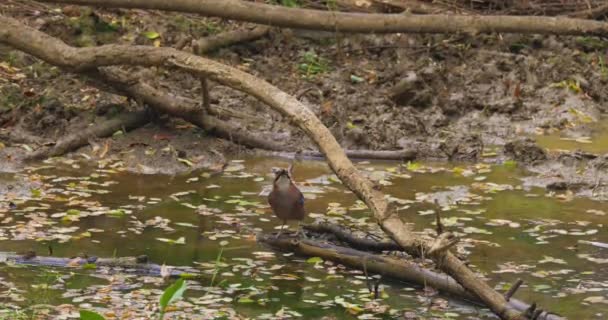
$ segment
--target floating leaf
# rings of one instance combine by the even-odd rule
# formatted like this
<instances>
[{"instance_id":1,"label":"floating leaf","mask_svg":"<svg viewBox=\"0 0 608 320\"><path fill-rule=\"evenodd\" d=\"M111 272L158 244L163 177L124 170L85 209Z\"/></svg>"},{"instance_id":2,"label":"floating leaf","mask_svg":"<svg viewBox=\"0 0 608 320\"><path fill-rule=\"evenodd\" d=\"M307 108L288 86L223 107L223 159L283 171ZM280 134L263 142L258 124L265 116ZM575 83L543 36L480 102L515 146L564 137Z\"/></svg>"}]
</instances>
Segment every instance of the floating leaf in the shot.
<instances>
[{"instance_id":1,"label":"floating leaf","mask_svg":"<svg viewBox=\"0 0 608 320\"><path fill-rule=\"evenodd\" d=\"M410 171L414 171L418 170L422 168L422 165L420 163L414 162L407 162L406 167L406 169Z\"/></svg>"},{"instance_id":2,"label":"floating leaf","mask_svg":"<svg viewBox=\"0 0 608 320\"><path fill-rule=\"evenodd\" d=\"M107 215L113 217L123 217L126 213L126 211L122 209L117 209L115 210L111 210L107 212Z\"/></svg>"},{"instance_id":3,"label":"floating leaf","mask_svg":"<svg viewBox=\"0 0 608 320\"><path fill-rule=\"evenodd\" d=\"M76 209L69 209L68 211L67 209L67 214L70 215L79 215L80 213L80 211Z\"/></svg>"},{"instance_id":4,"label":"floating leaf","mask_svg":"<svg viewBox=\"0 0 608 320\"><path fill-rule=\"evenodd\" d=\"M254 300L249 297L242 297L238 299L238 303L253 303L256 301Z\"/></svg>"},{"instance_id":5,"label":"floating leaf","mask_svg":"<svg viewBox=\"0 0 608 320\"><path fill-rule=\"evenodd\" d=\"M96 265L97 264L91 263L87 263L82 266L83 269L88 269L93 270L97 268Z\"/></svg>"},{"instance_id":6,"label":"floating leaf","mask_svg":"<svg viewBox=\"0 0 608 320\"><path fill-rule=\"evenodd\" d=\"M166 238L158 237L157 240L168 243L173 244L185 244L185 237L181 237L175 240L174 239L170 239Z\"/></svg>"},{"instance_id":7,"label":"floating leaf","mask_svg":"<svg viewBox=\"0 0 608 320\"><path fill-rule=\"evenodd\" d=\"M308 259L307 258L306 262L311 264L322 263L323 261L323 259L319 257L312 257Z\"/></svg>"},{"instance_id":8,"label":"floating leaf","mask_svg":"<svg viewBox=\"0 0 608 320\"><path fill-rule=\"evenodd\" d=\"M514 160L506 160L505 162L504 160L503 166L507 168L513 168L517 167L517 162Z\"/></svg>"},{"instance_id":9,"label":"floating leaf","mask_svg":"<svg viewBox=\"0 0 608 320\"><path fill-rule=\"evenodd\" d=\"M488 231L487 230L474 227L465 227L464 229L463 227L463 232L469 234L473 233L482 234L492 234L492 232Z\"/></svg>"},{"instance_id":10,"label":"floating leaf","mask_svg":"<svg viewBox=\"0 0 608 320\"><path fill-rule=\"evenodd\" d=\"M40 197L42 193L40 189L32 189L31 191L32 197Z\"/></svg>"}]
</instances>

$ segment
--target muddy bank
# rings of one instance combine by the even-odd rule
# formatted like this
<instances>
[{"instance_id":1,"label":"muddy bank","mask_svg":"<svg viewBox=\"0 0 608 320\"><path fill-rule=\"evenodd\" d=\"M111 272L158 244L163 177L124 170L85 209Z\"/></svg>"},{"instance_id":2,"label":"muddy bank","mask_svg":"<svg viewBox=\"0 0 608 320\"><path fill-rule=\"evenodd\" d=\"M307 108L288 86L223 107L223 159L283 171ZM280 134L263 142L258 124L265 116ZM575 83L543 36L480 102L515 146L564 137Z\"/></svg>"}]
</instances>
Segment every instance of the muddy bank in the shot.
<instances>
[{"instance_id":1,"label":"muddy bank","mask_svg":"<svg viewBox=\"0 0 608 320\"><path fill-rule=\"evenodd\" d=\"M501 161L504 145L518 137L560 130L574 137L586 136L604 111L607 75L603 63L608 42L593 38L575 37L501 35L351 35L293 30L272 30L269 35L259 40L218 50L210 54L212 58L247 71L296 96L317 114L345 148L376 150L411 150L421 160L478 161ZM7 47L0 47L0 54L7 63L1 71L0 135L4 144L0 156L3 160L2 171L22 168L21 161L29 152L50 144L70 132L75 132L120 111L141 108L137 103L95 88L83 77L64 72ZM114 43L171 46L182 45L185 51L193 51L190 40L241 28L240 24L190 15L119 10L93 10L70 6L48 7L59 9L41 11L12 3L0 5L3 11L75 46L87 46ZM123 162L126 169L146 173L175 173L194 169L221 167L224 158L250 151L226 141L220 141L185 123L160 119L141 129L97 141L71 155L96 160L108 157ZM283 144L286 151L304 151L317 149L304 134L286 123L281 116L254 99L234 90L211 83L211 105L226 110L222 118L257 135L262 135ZM201 100L200 80L190 76L161 70L137 70L154 86L188 98ZM120 25L116 23L118 17L125 19ZM154 31L154 36L141 30Z\"/></svg>"}]
</instances>

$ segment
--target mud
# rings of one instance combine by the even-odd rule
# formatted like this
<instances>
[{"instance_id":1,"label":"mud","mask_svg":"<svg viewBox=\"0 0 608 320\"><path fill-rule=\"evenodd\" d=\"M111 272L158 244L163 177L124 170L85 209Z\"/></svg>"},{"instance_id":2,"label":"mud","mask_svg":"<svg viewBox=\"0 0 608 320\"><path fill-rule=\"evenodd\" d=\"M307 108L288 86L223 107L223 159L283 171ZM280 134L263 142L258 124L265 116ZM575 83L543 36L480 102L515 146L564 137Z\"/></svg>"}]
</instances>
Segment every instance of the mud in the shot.
<instances>
[{"instance_id":1,"label":"mud","mask_svg":"<svg viewBox=\"0 0 608 320\"><path fill-rule=\"evenodd\" d=\"M603 164L603 156L563 155L551 154L523 138L560 130L572 138L588 136L592 126L606 111L608 73L605 66L607 41L582 37L510 35L352 35L296 30L273 30L268 37L208 53L210 57L251 73L294 95L315 112L345 148L381 150L411 149L417 152L419 160L440 159L455 161L498 161L511 158L537 175L528 181L529 185L598 193L603 186L596 173ZM0 88L4 94L0 109L1 136L5 146L0 152L3 162L2 170L16 170L24 154L108 115L104 108L134 108L136 104L123 98L94 88L82 77L64 72L6 47L0 47L0 56L23 75L14 79L0 72ZM87 10L60 5L57 11L43 10L33 13L32 8L6 4L0 6L2 11L77 46L119 43L173 46L191 35L192 39L239 28L240 24L190 15L122 10ZM69 156L98 158L92 151L98 143L112 145L104 157L113 157L133 171L176 173L202 167L220 168L225 158L250 151L226 141L221 141L179 121L160 121L121 136L96 141ZM315 150L315 145L299 130L294 128L280 115L253 98L217 84L210 84L212 105L238 111L243 116L226 118L255 134L262 134L284 143L286 151ZM145 72L151 84L173 93L199 100L201 93L199 80L188 75L156 69ZM157 32L158 40L143 36L142 30ZM496 157L484 158L488 150L498 150ZM115 24L117 16L126 17L122 24ZM192 51L187 43L183 50ZM576 173L582 165L584 173Z\"/></svg>"},{"instance_id":2,"label":"mud","mask_svg":"<svg viewBox=\"0 0 608 320\"><path fill-rule=\"evenodd\" d=\"M504 149L504 154L508 157L520 162L528 164L532 164L541 162L547 160L547 156L546 151L537 145L533 139L529 138L524 139L511 141L505 144Z\"/></svg>"}]
</instances>

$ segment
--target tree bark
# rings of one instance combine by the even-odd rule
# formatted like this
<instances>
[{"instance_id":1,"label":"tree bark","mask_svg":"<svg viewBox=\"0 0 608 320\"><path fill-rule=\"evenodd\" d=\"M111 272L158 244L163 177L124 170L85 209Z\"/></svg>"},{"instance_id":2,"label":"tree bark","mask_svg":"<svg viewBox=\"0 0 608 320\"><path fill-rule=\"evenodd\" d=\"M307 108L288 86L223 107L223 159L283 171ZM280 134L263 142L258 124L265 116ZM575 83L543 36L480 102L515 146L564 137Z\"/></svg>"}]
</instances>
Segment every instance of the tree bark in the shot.
<instances>
[{"instance_id":1,"label":"tree bark","mask_svg":"<svg viewBox=\"0 0 608 320\"><path fill-rule=\"evenodd\" d=\"M170 48L160 48L140 46L109 45L92 48L73 48L58 40L9 18L0 15L0 41L46 61L52 64L76 71L93 70L99 66L122 65L161 66L180 69L199 77L205 77L251 95L283 114L286 118L305 132L326 156L329 166L348 188L367 204L382 229L410 254L423 255L430 247L430 242L415 235L410 227L402 221L395 210L393 204L389 205L383 193L375 189L373 184L355 168L327 127L316 117L314 113L296 99L265 81L239 70L220 63ZM431 256L439 266L463 286L474 293L496 314L503 319L511 319L520 318L520 312L511 307L503 296L494 290L456 257L449 252Z\"/></svg>"},{"instance_id":2,"label":"tree bark","mask_svg":"<svg viewBox=\"0 0 608 320\"><path fill-rule=\"evenodd\" d=\"M257 26L250 29L229 31L215 35L202 38L193 42L193 49L196 54L201 55L207 52L236 43L256 40L266 35L270 30L270 28L266 26Z\"/></svg>"},{"instance_id":3,"label":"tree bark","mask_svg":"<svg viewBox=\"0 0 608 320\"><path fill-rule=\"evenodd\" d=\"M351 247L359 250L376 252L389 251L402 251L402 247L393 241L375 241L375 240L357 237L350 232L344 229L342 226L330 223L317 223L309 225L302 226L307 230L317 233L324 234L331 234L338 240L347 244Z\"/></svg>"},{"instance_id":4,"label":"tree bark","mask_svg":"<svg viewBox=\"0 0 608 320\"><path fill-rule=\"evenodd\" d=\"M320 30L340 32L375 33L488 33L492 32L509 33L576 35L608 35L608 23L563 17L489 16L426 15L349 13L285 7L254 2L248 2L237 0L65 0L40 0L49 3L64 3L105 7L150 9L194 13L268 25L282 27Z\"/></svg>"}]
</instances>

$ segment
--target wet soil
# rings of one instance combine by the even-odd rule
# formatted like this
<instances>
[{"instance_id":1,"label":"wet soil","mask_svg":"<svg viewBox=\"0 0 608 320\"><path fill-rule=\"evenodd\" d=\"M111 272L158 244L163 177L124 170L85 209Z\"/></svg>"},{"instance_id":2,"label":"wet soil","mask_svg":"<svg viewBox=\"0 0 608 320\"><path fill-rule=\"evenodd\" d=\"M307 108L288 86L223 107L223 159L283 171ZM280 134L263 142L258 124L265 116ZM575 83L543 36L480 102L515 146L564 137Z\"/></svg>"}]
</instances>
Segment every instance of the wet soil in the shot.
<instances>
[{"instance_id":1,"label":"wet soil","mask_svg":"<svg viewBox=\"0 0 608 320\"><path fill-rule=\"evenodd\" d=\"M519 139L558 132L573 138L588 137L606 109L608 72L605 66L607 42L596 38L498 34L486 35L351 35L299 30L273 30L267 37L208 53L211 58L247 71L296 96L317 114L345 148L379 150L414 149L421 160L436 159L460 161L499 161L512 158L540 174L559 171L568 185L578 185L581 178L587 187L598 184L595 174L570 176L566 172L575 172L579 161L561 161L559 155L544 155L546 151L533 146L533 142L520 144ZM93 87L83 77L62 71L8 47L0 47L1 66L0 71L0 135L5 146L0 152L3 172L23 167L19 160L32 151L117 112L139 108L136 103ZM11 2L0 6L2 11L75 46L86 46L116 43L174 46L178 43L186 43L184 50L192 51L186 37L198 38L240 28L241 24L190 15L129 10L94 10L71 6L51 6ZM96 159L115 157L123 159L127 170L149 173L177 173L203 167L220 168L224 157L250 151L226 141L220 141L183 122L164 119L132 132L96 141L68 156ZM315 149L314 145L302 132L283 120L281 116L253 98L217 84L211 84L212 105L238 111L246 116L226 119L257 134L283 142L287 151ZM154 68L143 72L150 83L174 94L199 99L201 92L198 78ZM112 146L99 157L100 146Z\"/></svg>"}]
</instances>

